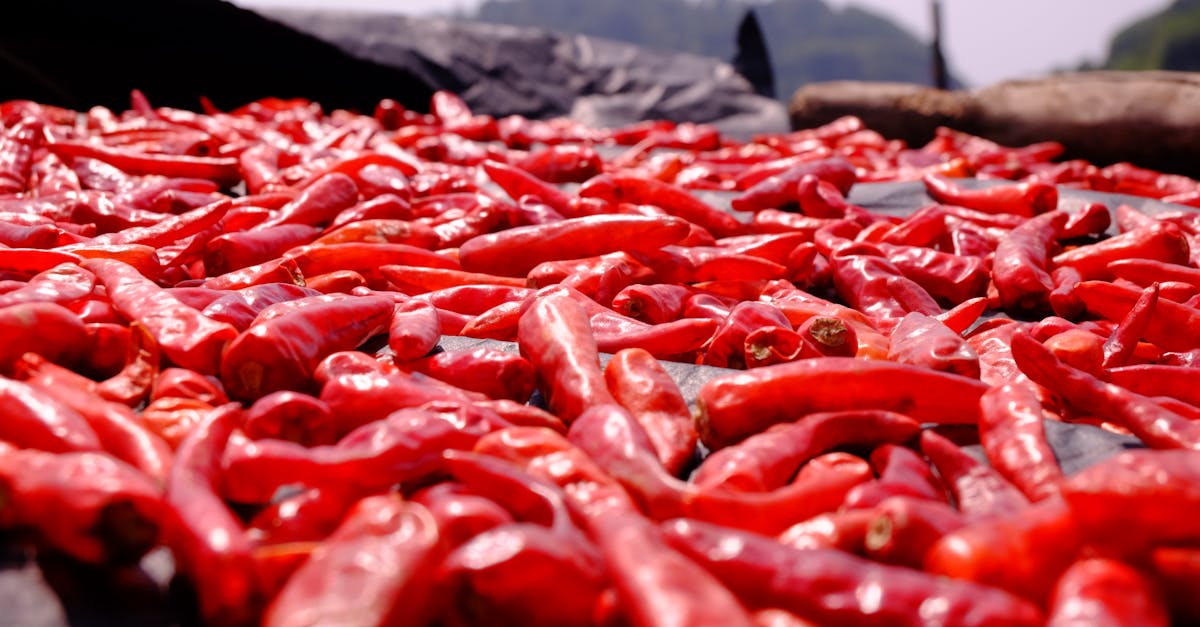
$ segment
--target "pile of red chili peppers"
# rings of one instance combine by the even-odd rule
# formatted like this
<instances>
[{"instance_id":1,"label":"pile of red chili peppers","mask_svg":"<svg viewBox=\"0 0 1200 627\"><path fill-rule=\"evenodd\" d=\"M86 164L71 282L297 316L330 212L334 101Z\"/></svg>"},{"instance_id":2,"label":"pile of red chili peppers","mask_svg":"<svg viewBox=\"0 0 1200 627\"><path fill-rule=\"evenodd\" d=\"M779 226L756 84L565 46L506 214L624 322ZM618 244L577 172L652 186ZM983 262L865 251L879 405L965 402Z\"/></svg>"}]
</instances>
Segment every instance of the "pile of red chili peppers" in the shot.
<instances>
[{"instance_id":1,"label":"pile of red chili peppers","mask_svg":"<svg viewBox=\"0 0 1200 627\"><path fill-rule=\"evenodd\" d=\"M605 131L556 120L475 115L454 94L438 93L426 115L383 101L371 117L297 100L263 99L230 112L154 108L135 91L130 110L75 112L25 101L0 103L0 529L41 549L114 569L131 568L150 550L169 550L207 625L331 625L1163 625L1200 619L1200 213L1143 211L1058 198L1065 187L1127 193L1198 205L1198 182L1125 165L1059 161L1055 142L1010 148L944 128L929 145L912 149L845 118L819 128L734 142L707 125L650 122ZM1067 476L1047 441L1045 420L1081 423L1135 436L1145 444ZM922 180L934 202L902 218L869 211L846 199L855 183ZM689 404L663 364L666 360L725 367ZM460 351L437 349L444 335L516 341ZM960 177L997 179L992 187L967 186ZM986 462L960 447L980 442Z\"/></svg>"}]
</instances>

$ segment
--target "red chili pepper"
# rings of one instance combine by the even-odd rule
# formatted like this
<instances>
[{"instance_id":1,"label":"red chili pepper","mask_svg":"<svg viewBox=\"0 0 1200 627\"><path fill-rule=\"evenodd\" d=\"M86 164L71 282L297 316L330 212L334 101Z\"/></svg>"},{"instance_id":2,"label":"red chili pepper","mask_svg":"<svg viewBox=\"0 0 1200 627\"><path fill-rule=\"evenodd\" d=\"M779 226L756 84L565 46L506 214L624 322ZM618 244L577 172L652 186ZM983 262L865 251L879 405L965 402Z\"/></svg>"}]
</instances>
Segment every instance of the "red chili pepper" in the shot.
<instances>
[{"instance_id":1,"label":"red chili pepper","mask_svg":"<svg viewBox=\"0 0 1200 627\"><path fill-rule=\"evenodd\" d=\"M405 244L389 243L348 242L340 244L300 246L285 254L284 258L295 263L302 275L313 276L341 270L351 270L359 273L369 280L373 286L386 284L386 280L379 271L381 267L391 265L416 265L434 268L459 269L458 263L452 258L421 248Z\"/></svg>"},{"instance_id":2,"label":"red chili pepper","mask_svg":"<svg viewBox=\"0 0 1200 627\"><path fill-rule=\"evenodd\" d=\"M938 577L910 569L874 563L837 550L791 548L765 537L691 520L675 520L662 526L666 541L707 569L751 607L778 607L822 624L855 625L919 625L930 619L921 616L921 608L937 607L936 620L949 624L978 625L1040 625L1044 617L1038 606L1005 592L977 584Z\"/></svg>"},{"instance_id":3,"label":"red chili pepper","mask_svg":"<svg viewBox=\"0 0 1200 627\"><path fill-rule=\"evenodd\" d=\"M535 381L533 365L521 355L484 346L471 350L439 352L423 359L404 365L426 375L463 389L481 393L492 399L507 399L523 403L529 400L533 392Z\"/></svg>"},{"instance_id":4,"label":"red chili pepper","mask_svg":"<svg viewBox=\"0 0 1200 627\"><path fill-rule=\"evenodd\" d=\"M117 373L95 386L96 392L103 398L132 407L136 407L146 400L150 393L151 387L160 370L160 348L146 328L137 321L131 324L131 338L124 367Z\"/></svg>"},{"instance_id":5,"label":"red chili pepper","mask_svg":"<svg viewBox=\"0 0 1200 627\"><path fill-rule=\"evenodd\" d=\"M975 520L1018 515L1029 508L1029 502L1019 489L1010 483L995 469L969 455L951 440L927 429L921 435L920 441L921 451L928 457L954 498L956 506L968 519Z\"/></svg>"},{"instance_id":6,"label":"red chili pepper","mask_svg":"<svg viewBox=\"0 0 1200 627\"><path fill-rule=\"evenodd\" d=\"M1058 494L1064 475L1046 437L1042 407L1033 389L1027 385L1008 384L991 388L981 399L981 416L979 426L980 440L989 461L995 469L1016 486L1032 501L1038 501Z\"/></svg>"},{"instance_id":7,"label":"red chili pepper","mask_svg":"<svg viewBox=\"0 0 1200 627\"><path fill-rule=\"evenodd\" d=\"M363 492L384 490L398 482L423 480L440 469L442 453L447 449L470 450L482 435L510 425L493 412L480 406L443 403L417 408L410 407L392 412L384 419L364 424L331 445L308 447L277 439L250 440L242 435L234 435L226 446L222 462L224 493L231 501L242 503L268 503L280 487L295 484L317 487L352 487Z\"/></svg>"},{"instance_id":8,"label":"red chili pepper","mask_svg":"<svg viewBox=\"0 0 1200 627\"><path fill-rule=\"evenodd\" d=\"M0 426L0 440L25 448L33 448L50 452L87 451L101 450L102 446L99 437L82 416L68 406L55 399L53 395L18 381L0 377L0 405L6 418Z\"/></svg>"},{"instance_id":9,"label":"red chili pepper","mask_svg":"<svg viewBox=\"0 0 1200 627\"><path fill-rule=\"evenodd\" d=\"M674 380L657 359L643 349L632 348L616 352L606 365L604 373L608 388L617 402L627 409L645 430L662 464L670 474L678 476L691 461L695 451L697 436L688 405Z\"/></svg>"},{"instance_id":10,"label":"red chili pepper","mask_svg":"<svg viewBox=\"0 0 1200 627\"><path fill-rule=\"evenodd\" d=\"M0 309L21 303L40 302L50 302L68 306L90 295L95 287L96 278L93 274L73 263L63 263L41 272L30 278L23 286L0 295Z\"/></svg>"},{"instance_id":11,"label":"red chili pepper","mask_svg":"<svg viewBox=\"0 0 1200 627\"><path fill-rule=\"evenodd\" d=\"M56 141L44 144L46 148L61 158L89 158L98 160L116 167L129 174L136 175L163 175L171 177L208 179L225 186L231 186L240 180L236 159L225 157L207 157L160 154L100 146L88 143L67 141Z\"/></svg>"},{"instance_id":12,"label":"red chili pepper","mask_svg":"<svg viewBox=\"0 0 1200 627\"><path fill-rule=\"evenodd\" d=\"M865 555L877 561L922 570L927 550L942 537L967 525L966 519L946 502L903 496L891 496L869 510L875 515L864 541Z\"/></svg>"},{"instance_id":13,"label":"red chili pepper","mask_svg":"<svg viewBox=\"0 0 1200 627\"><path fill-rule=\"evenodd\" d=\"M1008 233L998 244L992 266L992 277L1006 311L1019 314L1039 313L1047 308L1049 296L1056 286L1048 271L1050 259L1049 249L1055 244L1057 236L1065 227L1069 216L1064 212L1055 211L1042 214L1025 222Z\"/></svg>"},{"instance_id":14,"label":"red chili pepper","mask_svg":"<svg viewBox=\"0 0 1200 627\"><path fill-rule=\"evenodd\" d=\"M989 278L989 269L985 260L979 257L965 257L927 248L902 246L883 243L878 245L889 261L899 269L903 275L917 283L933 296L944 302L955 304L985 294Z\"/></svg>"},{"instance_id":15,"label":"red chili pepper","mask_svg":"<svg viewBox=\"0 0 1200 627\"><path fill-rule=\"evenodd\" d=\"M1057 189L1053 185L1037 182L1013 184L1004 184L978 189L966 188L948 179L935 175L927 175L922 178L927 192L938 202L960 206L988 213L1006 213L1030 217L1057 209L1059 199Z\"/></svg>"},{"instance_id":16,"label":"red chili pepper","mask_svg":"<svg viewBox=\"0 0 1200 627\"><path fill-rule=\"evenodd\" d=\"M659 462L648 437L640 426L625 410L615 405L598 405L588 409L571 427L568 438L629 490L649 516L660 520L681 515L766 533L778 533L800 521L837 508L851 488L867 480L871 475L870 466L862 460L846 453L832 453L812 459L801 469L795 481L784 487L766 492L744 492L721 488L704 488L683 482L669 475Z\"/></svg>"},{"instance_id":17,"label":"red chili pepper","mask_svg":"<svg viewBox=\"0 0 1200 627\"><path fill-rule=\"evenodd\" d=\"M896 444L884 443L876 448L871 455L870 460L878 475L876 480L859 485L850 491L843 505L846 508L871 508L889 498L896 496L946 502L946 490L939 479L934 476L928 463L914 451Z\"/></svg>"},{"instance_id":18,"label":"red chili pepper","mask_svg":"<svg viewBox=\"0 0 1200 627\"><path fill-rule=\"evenodd\" d=\"M832 258L833 283L842 299L856 309L878 320L898 320L910 312L917 312L932 316L941 313L941 308L930 294L918 284L904 276L896 266L884 258L866 255L846 255Z\"/></svg>"},{"instance_id":19,"label":"red chili pepper","mask_svg":"<svg viewBox=\"0 0 1200 627\"><path fill-rule=\"evenodd\" d=\"M998 587L1043 605L1047 601L1060 574L1075 561L1081 550L1081 539L1071 509L1060 499L1047 499L1016 514L978 520L945 535L930 547L925 557L925 570L930 573Z\"/></svg>"},{"instance_id":20,"label":"red chili pepper","mask_svg":"<svg viewBox=\"0 0 1200 627\"><path fill-rule=\"evenodd\" d=\"M392 412L403 408L420 406L432 402L477 402L485 397L430 378L397 371L384 371L381 366L378 370L363 371L360 364L359 371L346 371L330 375L321 385L320 399L328 405L337 422L338 433L343 435L356 428L384 418Z\"/></svg>"},{"instance_id":21,"label":"red chili pepper","mask_svg":"<svg viewBox=\"0 0 1200 627\"><path fill-rule=\"evenodd\" d=\"M1144 331L1143 338L1167 350L1186 351L1200 346L1200 310L1190 306L1160 299L1157 303ZM1085 281L1076 285L1076 292L1088 311L1109 320L1118 321L1127 316L1141 294L1141 290L1100 281Z\"/></svg>"},{"instance_id":22,"label":"red chili pepper","mask_svg":"<svg viewBox=\"0 0 1200 627\"><path fill-rule=\"evenodd\" d=\"M697 568L695 563L665 543L652 522L634 513L614 513L592 519L589 526L604 554L605 562L627 617L638 625L753 625L746 609L728 588L710 574Z\"/></svg>"},{"instance_id":23,"label":"red chili pepper","mask_svg":"<svg viewBox=\"0 0 1200 627\"><path fill-rule=\"evenodd\" d=\"M315 239L319 232L316 227L300 224L285 224L259 229L226 233L217 236L206 242L204 249L205 271L212 276L223 274L273 260L295 247L310 243Z\"/></svg>"},{"instance_id":24,"label":"red chili pepper","mask_svg":"<svg viewBox=\"0 0 1200 627\"><path fill-rule=\"evenodd\" d=\"M1029 378L1060 396L1072 408L1113 422L1127 429L1149 446L1160 448L1200 448L1200 425L1168 409L1161 407L1150 399L1111 384L1061 362L1044 346L1026 332L1017 332L1012 339L1012 351L1017 364Z\"/></svg>"},{"instance_id":25,"label":"red chili pepper","mask_svg":"<svg viewBox=\"0 0 1200 627\"><path fill-rule=\"evenodd\" d=\"M135 563L160 540L160 531L169 526L169 517L159 489L152 481L133 468L105 454L96 452L50 453L34 450L17 450L0 442L0 480L4 485L3 493L4 505L0 515L0 525L6 528L23 527L34 530L38 542L86 563L124 565Z\"/></svg>"},{"instance_id":26,"label":"red chili pepper","mask_svg":"<svg viewBox=\"0 0 1200 627\"><path fill-rule=\"evenodd\" d=\"M470 271L484 271L505 276L523 276L541 262L549 260L574 259L604 254L618 250L650 251L681 240L688 233L687 224L681 220L618 215L605 215L578 218L548 224L514 228L473 238L462 245L459 254L463 269Z\"/></svg>"},{"instance_id":27,"label":"red chili pepper","mask_svg":"<svg viewBox=\"0 0 1200 627\"><path fill-rule=\"evenodd\" d=\"M216 373L222 351L227 343L236 337L236 330L228 324L214 322L181 302L140 274L134 267L120 261L104 259L87 259L83 266L93 272L106 288L115 308L128 319L137 321L146 327L169 359L176 364L206 374Z\"/></svg>"},{"instance_id":28,"label":"red chili pepper","mask_svg":"<svg viewBox=\"0 0 1200 627\"><path fill-rule=\"evenodd\" d=\"M725 446L780 422L789 422L810 413L854 409L883 409L903 412L918 420L941 423L976 423L979 413L979 399L988 386L976 380L902 364L853 358L823 357L782 364L712 379L701 388L696 402L699 413L697 425L703 442L711 448ZM797 397L794 390L810 390L809 394Z\"/></svg>"},{"instance_id":29,"label":"red chili pepper","mask_svg":"<svg viewBox=\"0 0 1200 627\"><path fill-rule=\"evenodd\" d=\"M798 186L805 176L815 176L819 179L830 182L844 195L858 179L850 162L839 156L826 159L798 163L779 173L768 177L747 188L742 194L732 200L732 208L737 211L760 211L766 209L778 209L796 201Z\"/></svg>"},{"instance_id":30,"label":"red chili pepper","mask_svg":"<svg viewBox=\"0 0 1200 627\"><path fill-rule=\"evenodd\" d=\"M35 151L40 147L44 122L35 117L22 117L19 121L10 125L0 137L0 195L15 195L26 191L34 162Z\"/></svg>"},{"instance_id":31,"label":"red chili pepper","mask_svg":"<svg viewBox=\"0 0 1200 627\"><path fill-rule=\"evenodd\" d=\"M486 174L514 200L518 201L527 196L533 196L562 216L571 218L580 217L580 213L574 210L570 195L545 181L520 168L494 161L483 161L482 167Z\"/></svg>"},{"instance_id":32,"label":"red chili pepper","mask_svg":"<svg viewBox=\"0 0 1200 627\"><path fill-rule=\"evenodd\" d=\"M480 491L458 482L441 482L413 493L411 500L426 507L436 521L439 533L447 549L453 550L475 537L489 530L515 522L513 516L497 502Z\"/></svg>"},{"instance_id":33,"label":"red chili pepper","mask_svg":"<svg viewBox=\"0 0 1200 627\"><path fill-rule=\"evenodd\" d=\"M1174 281L1200 287L1200 270L1186 265L1168 263L1151 259L1143 259L1132 258L1109 261L1107 268L1116 278L1128 280L1144 287L1156 282Z\"/></svg>"},{"instance_id":34,"label":"red chili pepper","mask_svg":"<svg viewBox=\"0 0 1200 627\"><path fill-rule=\"evenodd\" d=\"M586 313L576 299L565 293L548 292L537 296L520 319L518 338L522 355L533 363L552 411L569 424L589 406L596 404L616 403L606 387L600 367L597 347Z\"/></svg>"},{"instance_id":35,"label":"red chili pepper","mask_svg":"<svg viewBox=\"0 0 1200 627\"><path fill-rule=\"evenodd\" d=\"M979 297L962 301L954 307L936 316L946 327L961 335L966 333L986 310L988 303L986 297Z\"/></svg>"},{"instance_id":36,"label":"red chili pepper","mask_svg":"<svg viewBox=\"0 0 1200 627\"><path fill-rule=\"evenodd\" d=\"M339 295L314 297L272 305L259 314L257 321L230 342L221 359L220 370L221 379L232 398L255 399L267 393L285 389L304 390L310 385L313 372L322 358L337 351L353 349L385 329L394 308L390 299L375 296L353 297Z\"/></svg>"},{"instance_id":37,"label":"red chili pepper","mask_svg":"<svg viewBox=\"0 0 1200 627\"><path fill-rule=\"evenodd\" d=\"M59 402L78 413L95 433L104 451L140 471L159 485L164 484L171 464L172 454L166 442L146 429L138 417L129 408L117 403L109 402L85 388L62 384L56 375L47 373L35 363L30 365L31 371L22 376L26 383L46 394L52 395Z\"/></svg>"},{"instance_id":38,"label":"red chili pepper","mask_svg":"<svg viewBox=\"0 0 1200 627\"><path fill-rule=\"evenodd\" d=\"M366 220L386 220L411 221L417 218L412 206L406 199L394 194L381 194L343 210L334 217L325 228L329 232L351 225L355 222ZM351 233L357 232L352 228Z\"/></svg>"},{"instance_id":39,"label":"red chili pepper","mask_svg":"<svg viewBox=\"0 0 1200 627\"><path fill-rule=\"evenodd\" d=\"M1112 559L1094 558L1078 561L1063 573L1056 585L1048 607L1047 624L1054 626L1116 624L1156 626L1167 627L1171 622L1161 592L1149 576L1129 565Z\"/></svg>"},{"instance_id":40,"label":"red chili pepper","mask_svg":"<svg viewBox=\"0 0 1200 627\"><path fill-rule=\"evenodd\" d=\"M341 435L337 430L337 422L327 404L309 395L291 391L280 391L265 395L257 400L246 410L242 430L251 439L271 438L293 442L308 446L330 445L335 443Z\"/></svg>"},{"instance_id":41,"label":"red chili pepper","mask_svg":"<svg viewBox=\"0 0 1200 627\"><path fill-rule=\"evenodd\" d=\"M173 522L166 542L173 552L179 572L190 579L196 588L201 616L208 620L230 625L250 624L257 615L260 601L254 578L249 541L242 524L216 492L220 477L220 456L228 438L242 418L241 410L230 404L210 411L188 434L180 445L166 487L165 498L178 515Z\"/></svg>"},{"instance_id":42,"label":"red chili pepper","mask_svg":"<svg viewBox=\"0 0 1200 627\"><path fill-rule=\"evenodd\" d=\"M708 231L717 238L739 234L742 230L742 224L731 216L711 206L678 186L635 175L612 172L593 177L581 186L579 195L586 198L598 198L614 203L624 202L651 205L661 208L668 214L682 218Z\"/></svg>"},{"instance_id":43,"label":"red chili pepper","mask_svg":"<svg viewBox=\"0 0 1200 627\"><path fill-rule=\"evenodd\" d=\"M399 622L419 624L432 618L434 611L433 579L426 575L442 560L444 552L436 522L423 506L406 501L398 495L380 495L363 499L352 508L344 521L291 577L263 615L263 625L292 625L298 621L323 623L353 620L384 624Z\"/></svg>"},{"instance_id":44,"label":"red chili pepper","mask_svg":"<svg viewBox=\"0 0 1200 627\"><path fill-rule=\"evenodd\" d=\"M765 491L785 486L805 462L821 454L849 445L875 445L888 442L903 442L921 430L917 422L903 415L887 411L860 410L809 414L795 421L773 426L738 443L718 450L707 456L692 475L691 482L703 488L723 487L745 491Z\"/></svg>"},{"instance_id":45,"label":"red chili pepper","mask_svg":"<svg viewBox=\"0 0 1200 627\"><path fill-rule=\"evenodd\" d=\"M441 336L441 328L438 318L437 308L430 302L413 300L395 306L388 329L388 345L396 359L400 361L411 361L423 357L435 348Z\"/></svg>"},{"instance_id":46,"label":"red chili pepper","mask_svg":"<svg viewBox=\"0 0 1200 627\"><path fill-rule=\"evenodd\" d=\"M737 304L716 330L708 344L704 357L704 363L711 366L745 369L744 353L747 341L747 336L751 331L769 326L786 328L791 331L791 324L787 317L776 307L768 303L747 301Z\"/></svg>"},{"instance_id":47,"label":"red chili pepper","mask_svg":"<svg viewBox=\"0 0 1200 627\"><path fill-rule=\"evenodd\" d=\"M1196 374L1189 368L1166 365L1148 364L1138 364L1110 369L1105 374L1105 378L1111 383L1143 396L1152 397L1172 397L1193 405L1200 406L1200 389L1190 383Z\"/></svg>"},{"instance_id":48,"label":"red chili pepper","mask_svg":"<svg viewBox=\"0 0 1200 627\"><path fill-rule=\"evenodd\" d=\"M781 544L798 549L835 549L852 554L862 554L867 533L875 517L875 513L867 509L851 509L818 515L793 525L779 535L778 540Z\"/></svg>"},{"instance_id":49,"label":"red chili pepper","mask_svg":"<svg viewBox=\"0 0 1200 627\"><path fill-rule=\"evenodd\" d=\"M1103 348L1103 368L1110 368L1123 366L1127 364L1152 318L1158 301L1160 284L1156 282L1142 291L1141 295L1105 342Z\"/></svg>"},{"instance_id":50,"label":"red chili pepper","mask_svg":"<svg viewBox=\"0 0 1200 627\"><path fill-rule=\"evenodd\" d=\"M913 312L906 315L893 330L890 339L889 359L896 361L975 378L980 376L979 356L962 337L948 328L937 319L917 312Z\"/></svg>"},{"instance_id":51,"label":"red chili pepper","mask_svg":"<svg viewBox=\"0 0 1200 627\"><path fill-rule=\"evenodd\" d=\"M1068 250L1052 257L1056 266L1070 266L1076 268L1085 280L1105 280L1113 278L1106 266L1111 262L1126 259L1143 259L1185 265L1189 262L1189 244L1182 230L1174 224L1162 222L1117 235L1097 243Z\"/></svg>"},{"instance_id":52,"label":"red chili pepper","mask_svg":"<svg viewBox=\"0 0 1200 627\"><path fill-rule=\"evenodd\" d=\"M592 544L575 536L565 537L551 529L536 524L520 522L493 528L469 540L447 556L439 568L439 588L454 592L443 611L447 620L459 624L488 624L502 617L528 625L551 625L578 626L592 624L595 607L607 584L604 569ZM544 595L550 590L554 591L555 603L546 603Z\"/></svg>"},{"instance_id":53,"label":"red chili pepper","mask_svg":"<svg viewBox=\"0 0 1200 627\"><path fill-rule=\"evenodd\" d=\"M1076 473L1063 483L1062 494L1078 524L1080 537L1109 554L1138 556L1153 546L1188 545L1197 542L1198 530L1191 522L1200 506L1200 495L1196 488L1200 474L1200 461L1194 451L1141 449L1126 451Z\"/></svg>"}]
</instances>

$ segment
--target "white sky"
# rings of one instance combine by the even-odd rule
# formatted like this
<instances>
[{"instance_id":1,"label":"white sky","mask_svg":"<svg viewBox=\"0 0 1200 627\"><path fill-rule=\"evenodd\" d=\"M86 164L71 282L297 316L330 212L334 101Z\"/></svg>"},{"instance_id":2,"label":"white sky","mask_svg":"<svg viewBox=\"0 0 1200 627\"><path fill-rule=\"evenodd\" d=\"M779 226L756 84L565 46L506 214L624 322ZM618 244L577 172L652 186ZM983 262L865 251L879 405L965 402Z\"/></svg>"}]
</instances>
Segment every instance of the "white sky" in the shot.
<instances>
[{"instance_id":1,"label":"white sky","mask_svg":"<svg viewBox=\"0 0 1200 627\"><path fill-rule=\"evenodd\" d=\"M1007 79L1034 76L1056 69L1072 68L1085 60L1100 61L1106 55L1109 38L1122 26L1134 19L1159 11L1170 4L1169 0L942 0L943 28L943 49L953 71L970 86L980 86ZM277 0L233 0L244 6L287 6L388 11L410 14L444 13L480 4L480 0ZM926 40L930 37L929 0L825 0L835 7L857 5L891 17L919 37ZM564 2L603 0L560 0Z\"/></svg>"}]
</instances>

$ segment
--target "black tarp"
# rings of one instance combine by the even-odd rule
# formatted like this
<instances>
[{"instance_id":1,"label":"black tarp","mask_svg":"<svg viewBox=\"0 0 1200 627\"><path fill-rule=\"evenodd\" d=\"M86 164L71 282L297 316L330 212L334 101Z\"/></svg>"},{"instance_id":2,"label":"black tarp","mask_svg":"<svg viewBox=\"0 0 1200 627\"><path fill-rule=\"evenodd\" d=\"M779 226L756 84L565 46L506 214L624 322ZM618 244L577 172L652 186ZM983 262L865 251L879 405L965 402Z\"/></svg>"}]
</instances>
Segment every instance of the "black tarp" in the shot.
<instances>
[{"instance_id":1,"label":"black tarp","mask_svg":"<svg viewBox=\"0 0 1200 627\"><path fill-rule=\"evenodd\" d=\"M118 111L128 108L131 89L142 89L152 104L195 109L204 95L221 108L231 108L266 96L310 98L328 109L347 108L369 113L382 98L392 98L412 109L426 111L434 89L459 92L476 112L499 116L518 114L534 118L569 116L593 127L619 126L649 119L714 123L733 136L788 130L784 104L755 94L753 86L727 63L704 57L653 51L625 43L517 27L440 19L327 11L276 11L262 15L219 0L113 0L92 3L63 0L41 0L11 3L0 22L0 100L25 99L83 110L99 104ZM735 38L737 25L730 24L730 38Z\"/></svg>"}]
</instances>

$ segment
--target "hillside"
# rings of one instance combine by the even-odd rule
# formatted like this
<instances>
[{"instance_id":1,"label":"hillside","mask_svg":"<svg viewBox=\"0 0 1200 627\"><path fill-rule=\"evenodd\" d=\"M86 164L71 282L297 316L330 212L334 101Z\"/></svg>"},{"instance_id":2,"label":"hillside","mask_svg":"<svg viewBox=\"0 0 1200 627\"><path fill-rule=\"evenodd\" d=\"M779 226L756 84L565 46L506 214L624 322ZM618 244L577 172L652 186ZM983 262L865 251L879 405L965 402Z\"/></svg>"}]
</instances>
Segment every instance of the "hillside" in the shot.
<instances>
[{"instance_id":1,"label":"hillside","mask_svg":"<svg viewBox=\"0 0 1200 627\"><path fill-rule=\"evenodd\" d=\"M754 6L769 50L779 97L786 99L801 85L809 82L848 79L909 82L923 84L930 83L930 54L928 45L882 16L858 9L833 10L820 0L740 0L606 0L602 2L564 2L560 0L487 0L469 19L579 33L631 42L648 47L699 54L729 60L734 56L736 28L748 6Z\"/></svg>"},{"instance_id":2,"label":"hillside","mask_svg":"<svg viewBox=\"0 0 1200 627\"><path fill-rule=\"evenodd\" d=\"M1164 11L1133 23L1116 35L1111 43L1108 58L1105 63L1106 69L1125 70L1149 70L1156 69L1190 71L1200 71L1200 0L1178 0Z\"/></svg>"}]
</instances>

